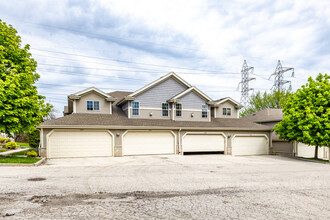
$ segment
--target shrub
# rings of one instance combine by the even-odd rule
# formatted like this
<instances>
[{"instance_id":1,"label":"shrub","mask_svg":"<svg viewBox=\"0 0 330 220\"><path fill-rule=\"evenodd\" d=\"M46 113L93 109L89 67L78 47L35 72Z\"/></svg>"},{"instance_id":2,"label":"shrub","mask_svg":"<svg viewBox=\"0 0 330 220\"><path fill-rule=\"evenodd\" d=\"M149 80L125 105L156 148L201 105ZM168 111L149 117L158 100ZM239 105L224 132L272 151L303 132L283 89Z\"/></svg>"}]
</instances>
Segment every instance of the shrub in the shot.
<instances>
[{"instance_id":1,"label":"shrub","mask_svg":"<svg viewBox=\"0 0 330 220\"><path fill-rule=\"evenodd\" d=\"M273 155L277 155L279 153L277 151L273 151Z\"/></svg>"},{"instance_id":2,"label":"shrub","mask_svg":"<svg viewBox=\"0 0 330 220\"><path fill-rule=\"evenodd\" d=\"M39 130L34 130L36 131L33 131L29 133L28 134L28 142L30 147L33 148L38 148L39 146L40 138L40 134Z\"/></svg>"},{"instance_id":3,"label":"shrub","mask_svg":"<svg viewBox=\"0 0 330 220\"><path fill-rule=\"evenodd\" d=\"M4 143L9 141L9 138L4 138L0 137L0 143Z\"/></svg>"},{"instance_id":4,"label":"shrub","mask_svg":"<svg viewBox=\"0 0 330 220\"><path fill-rule=\"evenodd\" d=\"M28 151L26 155L29 157L37 157L38 156L37 152L33 151L29 151L29 153Z\"/></svg>"},{"instance_id":5,"label":"shrub","mask_svg":"<svg viewBox=\"0 0 330 220\"><path fill-rule=\"evenodd\" d=\"M16 142L7 142L6 144L6 148L9 149L16 149L17 147L17 146Z\"/></svg>"}]
</instances>

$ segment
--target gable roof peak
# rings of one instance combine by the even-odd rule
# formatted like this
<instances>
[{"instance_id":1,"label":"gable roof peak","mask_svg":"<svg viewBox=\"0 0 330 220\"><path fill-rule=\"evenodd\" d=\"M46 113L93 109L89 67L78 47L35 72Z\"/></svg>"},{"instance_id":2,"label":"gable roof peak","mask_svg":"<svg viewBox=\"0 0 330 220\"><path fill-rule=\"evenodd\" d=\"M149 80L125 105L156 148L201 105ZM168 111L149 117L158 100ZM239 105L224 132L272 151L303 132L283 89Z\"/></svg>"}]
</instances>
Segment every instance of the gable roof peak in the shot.
<instances>
[{"instance_id":1,"label":"gable roof peak","mask_svg":"<svg viewBox=\"0 0 330 220\"><path fill-rule=\"evenodd\" d=\"M212 99L205 94L196 87L194 86L192 86L188 88L182 92L176 95L167 101L171 102L175 102L178 98L179 99L187 94L192 91L196 93L199 96L204 99L208 101L212 101Z\"/></svg>"},{"instance_id":2,"label":"gable roof peak","mask_svg":"<svg viewBox=\"0 0 330 220\"><path fill-rule=\"evenodd\" d=\"M164 81L172 77L177 81L182 84L188 88L189 88L192 86L180 77L180 76L173 72L171 72L161 77L149 84L136 91L129 95L129 96L133 97L147 90Z\"/></svg>"},{"instance_id":3,"label":"gable roof peak","mask_svg":"<svg viewBox=\"0 0 330 220\"><path fill-rule=\"evenodd\" d=\"M114 99L114 98L101 90L95 87L90 87L86 89L85 89L69 95L68 97L71 99L79 99L81 96L82 95L93 91L103 96L109 101L113 101Z\"/></svg>"},{"instance_id":4,"label":"gable roof peak","mask_svg":"<svg viewBox=\"0 0 330 220\"><path fill-rule=\"evenodd\" d=\"M224 97L226 98L222 98L214 101L216 105L218 105L227 101L229 101L235 104L237 108L242 108L243 106L243 105L233 99L229 97Z\"/></svg>"}]
</instances>

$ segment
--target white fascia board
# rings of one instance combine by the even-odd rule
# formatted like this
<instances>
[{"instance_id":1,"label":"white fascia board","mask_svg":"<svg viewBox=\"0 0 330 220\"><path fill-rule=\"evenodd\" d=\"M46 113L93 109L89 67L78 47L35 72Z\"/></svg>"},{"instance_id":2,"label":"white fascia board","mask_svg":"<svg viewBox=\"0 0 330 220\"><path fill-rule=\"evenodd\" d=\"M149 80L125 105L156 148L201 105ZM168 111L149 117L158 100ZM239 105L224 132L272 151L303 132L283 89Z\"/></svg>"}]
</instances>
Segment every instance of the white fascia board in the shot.
<instances>
[{"instance_id":1,"label":"white fascia board","mask_svg":"<svg viewBox=\"0 0 330 220\"><path fill-rule=\"evenodd\" d=\"M201 91L197 88L193 86L194 87L191 87L177 95L171 98L170 100L173 100L178 99L190 92L193 91L195 91L197 94L198 95L205 99L205 100L209 101L213 100L211 98L206 95Z\"/></svg>"},{"instance_id":2,"label":"white fascia board","mask_svg":"<svg viewBox=\"0 0 330 220\"><path fill-rule=\"evenodd\" d=\"M227 98L226 98L222 100L215 103L216 104L220 104L225 102L229 100L230 101L237 105L240 109L241 108L243 107L240 103L229 97Z\"/></svg>"},{"instance_id":3,"label":"white fascia board","mask_svg":"<svg viewBox=\"0 0 330 220\"><path fill-rule=\"evenodd\" d=\"M163 81L167 80L168 78L173 77L178 81L189 88L192 86L176 74L173 72L171 72L166 75L145 86L131 94L127 97L133 97L154 86L158 84Z\"/></svg>"},{"instance_id":4,"label":"white fascia board","mask_svg":"<svg viewBox=\"0 0 330 220\"><path fill-rule=\"evenodd\" d=\"M107 98L110 98L111 96L98 89L94 87L89 87L91 88L88 88L84 90L77 92L71 95L76 95L80 96L81 95L87 93L91 91L94 91L102 95Z\"/></svg>"}]
</instances>

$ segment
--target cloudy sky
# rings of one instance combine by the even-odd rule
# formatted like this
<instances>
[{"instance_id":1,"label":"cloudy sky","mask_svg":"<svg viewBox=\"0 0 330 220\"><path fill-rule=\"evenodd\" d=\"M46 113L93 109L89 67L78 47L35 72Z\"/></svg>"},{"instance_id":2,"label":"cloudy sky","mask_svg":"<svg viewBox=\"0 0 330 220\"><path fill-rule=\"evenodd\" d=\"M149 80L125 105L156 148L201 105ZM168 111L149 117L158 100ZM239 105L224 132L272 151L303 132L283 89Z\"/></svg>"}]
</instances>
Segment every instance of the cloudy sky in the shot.
<instances>
[{"instance_id":1,"label":"cloudy sky","mask_svg":"<svg viewBox=\"0 0 330 220\"><path fill-rule=\"evenodd\" d=\"M196 86L214 99L229 96L240 101L240 92L236 90L241 77L240 72L245 58L250 66L254 66L254 73L249 76L257 78L249 85L256 91L269 91L274 83L274 78L268 79L275 69L277 60L281 60L283 67L295 67L295 77L291 79L291 72L285 73L285 79L292 81L293 91L305 83L309 76L315 77L319 73L330 72L330 2L326 0L305 1L301 0L252 0L231 1L211 0L182 1L128 0L113 1L105 0L84 1L70 0L53 1L39 0L1 0L0 5L0 19L14 26L22 38L23 44L30 44L32 56L38 61L38 73L42 76L37 84L40 93L46 96L48 101L54 105L60 116L66 101L67 95L91 86L95 86L107 92L118 90L133 91L169 72L174 71L191 84Z\"/></svg>"}]
</instances>

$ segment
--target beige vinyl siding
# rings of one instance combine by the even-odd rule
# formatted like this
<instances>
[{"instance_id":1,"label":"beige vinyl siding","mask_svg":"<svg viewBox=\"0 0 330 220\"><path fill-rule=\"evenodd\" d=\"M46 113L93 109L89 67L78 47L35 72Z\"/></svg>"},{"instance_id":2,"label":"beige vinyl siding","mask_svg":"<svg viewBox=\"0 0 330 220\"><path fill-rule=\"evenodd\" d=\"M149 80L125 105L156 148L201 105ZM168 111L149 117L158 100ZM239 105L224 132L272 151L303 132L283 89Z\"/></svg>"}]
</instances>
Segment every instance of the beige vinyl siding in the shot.
<instances>
[{"instance_id":1,"label":"beige vinyl siding","mask_svg":"<svg viewBox=\"0 0 330 220\"><path fill-rule=\"evenodd\" d=\"M72 113L73 111L73 101L69 99L68 100L68 113Z\"/></svg>"},{"instance_id":2,"label":"beige vinyl siding","mask_svg":"<svg viewBox=\"0 0 330 220\"><path fill-rule=\"evenodd\" d=\"M210 112L208 112L208 116L207 118L203 118L202 115L202 110L183 110L182 112L182 116L176 116L175 114L175 121L202 121L209 122ZM194 114L194 117L191 117L191 114Z\"/></svg>"},{"instance_id":3,"label":"beige vinyl siding","mask_svg":"<svg viewBox=\"0 0 330 220\"><path fill-rule=\"evenodd\" d=\"M171 111L169 109L169 115L167 116L162 116L162 110L160 109L144 109L140 108L139 111L139 115L132 115L132 109L130 109L130 118L141 119L170 119L170 115ZM150 116L150 113L152 113L152 116Z\"/></svg>"},{"instance_id":4,"label":"beige vinyl siding","mask_svg":"<svg viewBox=\"0 0 330 220\"><path fill-rule=\"evenodd\" d=\"M225 102L219 105L219 107L215 108L216 114L216 118L238 118L238 110L232 102L228 101ZM223 108L231 108L231 116L223 115Z\"/></svg>"},{"instance_id":5,"label":"beige vinyl siding","mask_svg":"<svg viewBox=\"0 0 330 220\"><path fill-rule=\"evenodd\" d=\"M140 104L140 108L157 108L161 109L161 103L164 103L171 98L176 95L187 89L187 87L178 82L174 79L173 78L169 78L163 82L144 92L136 96L135 101L138 101Z\"/></svg>"},{"instance_id":6,"label":"beige vinyl siding","mask_svg":"<svg viewBox=\"0 0 330 220\"><path fill-rule=\"evenodd\" d=\"M110 102L106 101L104 97L94 92L93 92L82 96L79 100L76 100L76 113L83 113L102 114L110 114ZM91 111L87 110L87 101L99 101L100 105L100 110L98 111Z\"/></svg>"},{"instance_id":7,"label":"beige vinyl siding","mask_svg":"<svg viewBox=\"0 0 330 220\"><path fill-rule=\"evenodd\" d=\"M287 155L291 156L293 153L293 143L289 143L285 141L274 141L273 139L272 146L272 152L277 152L277 154L282 155Z\"/></svg>"}]
</instances>

